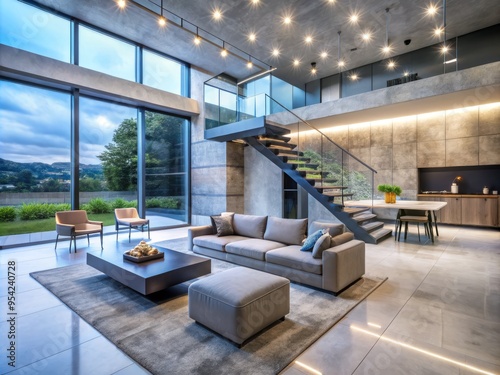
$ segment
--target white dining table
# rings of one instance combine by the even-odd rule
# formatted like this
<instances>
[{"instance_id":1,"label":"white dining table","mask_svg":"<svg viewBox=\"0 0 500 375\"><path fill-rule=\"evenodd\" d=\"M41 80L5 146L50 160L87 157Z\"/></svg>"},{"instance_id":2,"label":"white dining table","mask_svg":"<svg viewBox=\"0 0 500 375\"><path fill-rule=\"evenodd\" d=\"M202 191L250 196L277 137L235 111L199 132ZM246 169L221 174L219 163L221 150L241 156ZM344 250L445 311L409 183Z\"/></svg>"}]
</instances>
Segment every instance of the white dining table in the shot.
<instances>
[{"instance_id":1,"label":"white dining table","mask_svg":"<svg viewBox=\"0 0 500 375\"><path fill-rule=\"evenodd\" d=\"M398 211L402 209L427 211L430 230L430 236L433 243L434 239L433 223L436 230L436 236L439 236L436 217L436 212L446 206L448 202L430 201L396 200L396 203L387 203L383 200L362 200L356 201L344 201L344 205L348 207L370 207L374 208L397 209ZM398 213L397 217L399 217Z\"/></svg>"}]
</instances>

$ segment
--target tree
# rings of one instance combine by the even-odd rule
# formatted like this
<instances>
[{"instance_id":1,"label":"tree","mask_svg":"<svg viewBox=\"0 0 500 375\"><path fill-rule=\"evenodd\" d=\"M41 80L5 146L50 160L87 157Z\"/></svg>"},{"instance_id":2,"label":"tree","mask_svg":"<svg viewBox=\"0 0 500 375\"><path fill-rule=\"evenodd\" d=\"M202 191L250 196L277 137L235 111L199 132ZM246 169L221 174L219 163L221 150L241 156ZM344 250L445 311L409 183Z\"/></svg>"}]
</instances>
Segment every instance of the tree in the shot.
<instances>
[{"instance_id":1,"label":"tree","mask_svg":"<svg viewBox=\"0 0 500 375\"><path fill-rule=\"evenodd\" d=\"M147 111L146 116L146 169L148 173L160 175L169 172L177 172L183 156L182 131L185 120L178 118ZM138 159L137 134L137 124L135 119L125 119L114 132L112 142L105 146L106 150L98 156L102 163L104 176L109 190L116 191L134 191L137 187L137 163Z\"/></svg>"},{"instance_id":2,"label":"tree","mask_svg":"<svg viewBox=\"0 0 500 375\"><path fill-rule=\"evenodd\" d=\"M30 191L31 187L35 185L36 181L31 171L27 169L24 169L17 174L16 179L16 191L22 192L25 191Z\"/></svg>"}]
</instances>

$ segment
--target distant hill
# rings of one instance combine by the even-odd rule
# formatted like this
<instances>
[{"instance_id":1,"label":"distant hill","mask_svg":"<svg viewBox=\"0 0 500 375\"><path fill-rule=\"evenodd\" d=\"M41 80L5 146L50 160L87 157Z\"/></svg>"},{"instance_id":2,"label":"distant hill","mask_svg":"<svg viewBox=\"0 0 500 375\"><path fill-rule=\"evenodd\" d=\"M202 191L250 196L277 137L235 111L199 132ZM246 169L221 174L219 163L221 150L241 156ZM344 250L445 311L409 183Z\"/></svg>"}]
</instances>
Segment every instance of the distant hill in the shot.
<instances>
[{"instance_id":1,"label":"distant hill","mask_svg":"<svg viewBox=\"0 0 500 375\"><path fill-rule=\"evenodd\" d=\"M42 179L57 176L69 176L71 165L69 162L59 162L48 164L39 162L25 163L21 163L0 158L0 175L11 175L16 174L24 170L28 170L32 172L33 176L37 179ZM81 175L88 175L93 177L102 176L102 166L99 164L95 165L95 164L88 165L84 164L80 164L80 171Z\"/></svg>"}]
</instances>

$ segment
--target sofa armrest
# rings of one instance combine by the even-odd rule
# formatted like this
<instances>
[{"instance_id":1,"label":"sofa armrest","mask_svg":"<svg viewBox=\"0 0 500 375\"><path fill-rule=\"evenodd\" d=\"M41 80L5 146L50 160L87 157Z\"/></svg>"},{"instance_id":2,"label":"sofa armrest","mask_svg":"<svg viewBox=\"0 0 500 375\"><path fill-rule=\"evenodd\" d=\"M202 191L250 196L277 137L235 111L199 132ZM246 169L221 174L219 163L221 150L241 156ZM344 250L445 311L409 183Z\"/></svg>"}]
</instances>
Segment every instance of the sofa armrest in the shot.
<instances>
[{"instance_id":1,"label":"sofa armrest","mask_svg":"<svg viewBox=\"0 0 500 375\"><path fill-rule=\"evenodd\" d=\"M205 225L207 226L203 226L193 227L188 229L188 246L190 251L192 251L193 247L193 239L198 236L214 234L213 226L209 225Z\"/></svg>"},{"instance_id":2,"label":"sofa armrest","mask_svg":"<svg viewBox=\"0 0 500 375\"><path fill-rule=\"evenodd\" d=\"M365 242L357 240L352 240L342 244L328 249L324 251L322 256L323 264L323 289L329 290L337 293L364 275L365 271Z\"/></svg>"}]
</instances>

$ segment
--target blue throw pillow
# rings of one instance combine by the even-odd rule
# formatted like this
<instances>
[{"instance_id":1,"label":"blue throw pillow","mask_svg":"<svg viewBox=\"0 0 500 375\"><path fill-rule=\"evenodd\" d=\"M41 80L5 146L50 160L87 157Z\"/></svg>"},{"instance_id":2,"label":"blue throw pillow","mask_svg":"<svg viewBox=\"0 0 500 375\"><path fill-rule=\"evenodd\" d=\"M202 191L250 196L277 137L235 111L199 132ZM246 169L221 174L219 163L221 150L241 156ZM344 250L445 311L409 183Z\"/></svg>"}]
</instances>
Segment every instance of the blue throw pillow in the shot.
<instances>
[{"instance_id":1,"label":"blue throw pillow","mask_svg":"<svg viewBox=\"0 0 500 375\"><path fill-rule=\"evenodd\" d=\"M300 250L301 251L312 251L316 242L323 234L323 230L317 230L317 231L308 236Z\"/></svg>"}]
</instances>

